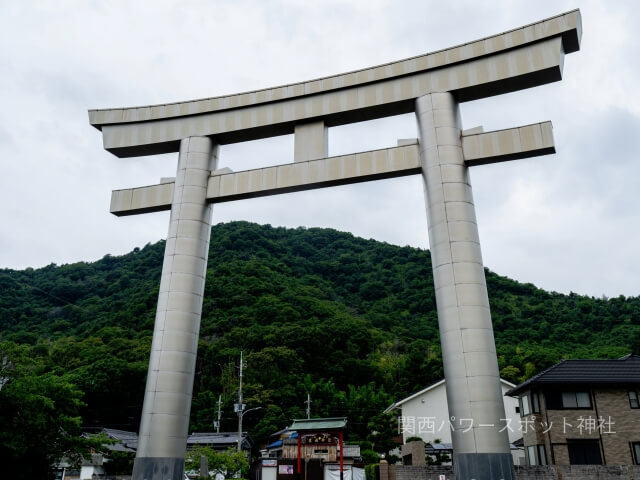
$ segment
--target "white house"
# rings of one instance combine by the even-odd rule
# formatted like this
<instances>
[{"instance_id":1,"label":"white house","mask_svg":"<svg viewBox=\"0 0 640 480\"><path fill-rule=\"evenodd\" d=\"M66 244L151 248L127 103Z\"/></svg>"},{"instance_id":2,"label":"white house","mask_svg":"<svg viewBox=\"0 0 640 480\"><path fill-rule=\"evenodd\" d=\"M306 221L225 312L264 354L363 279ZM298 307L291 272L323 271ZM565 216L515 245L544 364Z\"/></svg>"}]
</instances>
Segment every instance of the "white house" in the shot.
<instances>
[{"instance_id":1,"label":"white house","mask_svg":"<svg viewBox=\"0 0 640 480\"><path fill-rule=\"evenodd\" d=\"M399 416L399 427L402 432L404 442L411 437L421 437L425 443L432 443L437 439L444 444L451 444L451 437L450 418L447 403L445 380L442 380L406 398L394 403L385 410L385 413L398 410ZM508 396L503 396L504 402L506 423L504 427L508 430L509 441L512 445L516 442L521 443L522 436L520 409L518 400ZM524 451L520 449L514 450L512 446L512 454L514 458L514 464L520 464L524 459ZM503 395L508 391L516 387L515 385L501 378L501 384Z\"/></svg>"}]
</instances>

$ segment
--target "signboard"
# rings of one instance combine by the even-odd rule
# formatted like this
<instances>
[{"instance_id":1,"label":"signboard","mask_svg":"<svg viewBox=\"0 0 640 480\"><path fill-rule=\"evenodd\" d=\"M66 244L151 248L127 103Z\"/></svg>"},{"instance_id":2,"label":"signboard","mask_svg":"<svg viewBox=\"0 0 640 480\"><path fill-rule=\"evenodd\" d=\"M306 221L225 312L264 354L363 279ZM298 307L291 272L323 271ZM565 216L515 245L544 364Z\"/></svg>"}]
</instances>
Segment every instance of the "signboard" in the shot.
<instances>
[{"instance_id":1,"label":"signboard","mask_svg":"<svg viewBox=\"0 0 640 480\"><path fill-rule=\"evenodd\" d=\"M277 465L277 459L263 459L262 461L262 465L266 467L276 467Z\"/></svg>"},{"instance_id":2,"label":"signboard","mask_svg":"<svg viewBox=\"0 0 640 480\"><path fill-rule=\"evenodd\" d=\"M278 473L280 474L289 475L293 475L294 473L294 466L292 465L279 465L278 468Z\"/></svg>"},{"instance_id":3,"label":"signboard","mask_svg":"<svg viewBox=\"0 0 640 480\"><path fill-rule=\"evenodd\" d=\"M306 444L333 444L337 443L335 438L333 435L325 433L317 433L310 435L305 435L303 438L303 442Z\"/></svg>"}]
</instances>

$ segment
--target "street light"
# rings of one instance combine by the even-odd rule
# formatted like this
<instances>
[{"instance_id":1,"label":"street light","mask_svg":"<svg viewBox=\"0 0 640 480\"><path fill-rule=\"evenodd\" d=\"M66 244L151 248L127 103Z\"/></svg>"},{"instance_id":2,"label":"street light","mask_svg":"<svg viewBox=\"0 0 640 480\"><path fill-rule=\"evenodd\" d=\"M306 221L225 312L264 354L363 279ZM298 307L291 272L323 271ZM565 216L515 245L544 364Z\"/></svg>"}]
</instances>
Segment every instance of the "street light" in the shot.
<instances>
[{"instance_id":1,"label":"street light","mask_svg":"<svg viewBox=\"0 0 640 480\"><path fill-rule=\"evenodd\" d=\"M247 413L255 410L262 409L262 407L255 407L245 411L246 404L243 401L242 389L243 375L243 369L244 365L243 360L243 354L241 350L240 354L239 377L238 403L234 404L234 410L238 415L238 429L237 448L237 452L241 452L242 436L242 424L243 416Z\"/></svg>"},{"instance_id":2,"label":"street light","mask_svg":"<svg viewBox=\"0 0 640 480\"><path fill-rule=\"evenodd\" d=\"M238 432L237 451L239 452L241 451L242 437L242 424L243 416L248 413L252 411L258 410L264 407L256 407L243 411L246 404L242 404L239 409L239 404L234 404L234 408L238 414Z\"/></svg>"}]
</instances>

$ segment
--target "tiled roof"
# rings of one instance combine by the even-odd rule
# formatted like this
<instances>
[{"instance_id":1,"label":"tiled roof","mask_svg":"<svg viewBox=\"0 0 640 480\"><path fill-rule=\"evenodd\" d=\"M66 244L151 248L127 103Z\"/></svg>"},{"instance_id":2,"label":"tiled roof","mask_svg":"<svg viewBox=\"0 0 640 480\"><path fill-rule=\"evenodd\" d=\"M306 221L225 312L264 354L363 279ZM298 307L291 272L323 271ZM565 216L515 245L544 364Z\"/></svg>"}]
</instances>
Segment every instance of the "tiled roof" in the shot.
<instances>
[{"instance_id":1,"label":"tiled roof","mask_svg":"<svg viewBox=\"0 0 640 480\"><path fill-rule=\"evenodd\" d=\"M189 435L187 439L187 444L190 445L204 444L209 445L232 445L237 444L238 438L237 432L228 432L214 433L205 432L201 433L194 433ZM242 437L244 442L248 441L248 434L243 431Z\"/></svg>"},{"instance_id":2,"label":"tiled roof","mask_svg":"<svg viewBox=\"0 0 640 480\"><path fill-rule=\"evenodd\" d=\"M287 429L283 429L271 435L270 438L274 438L278 433L282 434L278 440L274 440L272 443L268 444L265 448L267 449L271 449L279 447L282 447L284 443L288 443L287 440L292 440L297 444L298 433L294 431L292 432Z\"/></svg>"},{"instance_id":3,"label":"tiled roof","mask_svg":"<svg viewBox=\"0 0 640 480\"><path fill-rule=\"evenodd\" d=\"M264 448L268 449L271 449L279 447L282 447L283 443L283 440L278 440L270 444L269 444Z\"/></svg>"},{"instance_id":4,"label":"tiled roof","mask_svg":"<svg viewBox=\"0 0 640 480\"><path fill-rule=\"evenodd\" d=\"M337 430L344 429L347 423L347 419L343 417L338 418L327 418L305 419L294 419L292 424L289 428L290 430L303 431L326 430Z\"/></svg>"},{"instance_id":5,"label":"tiled roof","mask_svg":"<svg viewBox=\"0 0 640 480\"><path fill-rule=\"evenodd\" d=\"M134 439L137 440L137 432L125 431L108 428L103 428L102 431L104 433L109 437L113 439L120 440L130 440Z\"/></svg>"},{"instance_id":6,"label":"tiled roof","mask_svg":"<svg viewBox=\"0 0 640 480\"><path fill-rule=\"evenodd\" d=\"M187 439L187 445L191 446L196 445L229 446L237 445L238 436L237 432L203 432L190 434ZM135 451L138 446L138 433L105 428L103 428L103 432L109 437L120 442L108 447L112 450L119 450L123 447L127 451ZM242 432L242 441L244 446L251 446L251 441L248 436L247 432Z\"/></svg>"},{"instance_id":7,"label":"tiled roof","mask_svg":"<svg viewBox=\"0 0 640 480\"><path fill-rule=\"evenodd\" d=\"M625 385L640 384L640 355L627 355L619 359L599 360L563 360L507 392L506 395L515 396L532 386L551 385Z\"/></svg>"},{"instance_id":8,"label":"tiled roof","mask_svg":"<svg viewBox=\"0 0 640 480\"><path fill-rule=\"evenodd\" d=\"M107 428L103 428L102 432L106 434L110 438L118 441L118 443L112 444L107 446L110 450L135 452L138 446L138 436L136 432L125 431Z\"/></svg>"}]
</instances>

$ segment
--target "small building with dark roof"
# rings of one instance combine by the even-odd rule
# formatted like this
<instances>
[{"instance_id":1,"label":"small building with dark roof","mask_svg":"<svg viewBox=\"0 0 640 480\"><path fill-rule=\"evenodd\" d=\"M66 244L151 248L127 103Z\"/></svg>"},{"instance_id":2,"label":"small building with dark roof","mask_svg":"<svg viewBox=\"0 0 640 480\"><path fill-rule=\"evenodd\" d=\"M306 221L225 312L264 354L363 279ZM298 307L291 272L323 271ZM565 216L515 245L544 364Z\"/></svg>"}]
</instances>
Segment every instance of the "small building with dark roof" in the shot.
<instances>
[{"instance_id":1,"label":"small building with dark roof","mask_svg":"<svg viewBox=\"0 0 640 480\"><path fill-rule=\"evenodd\" d=\"M506 395L519 398L522 421L521 426L527 462L531 465L553 464L558 465L595 464L620 465L640 464L640 355L628 355L619 359L605 360L563 360L507 392Z\"/></svg>"},{"instance_id":2,"label":"small building with dark roof","mask_svg":"<svg viewBox=\"0 0 640 480\"><path fill-rule=\"evenodd\" d=\"M230 448L236 449L238 441L238 432L197 432L189 435L187 439L187 450L197 446L207 446L219 450L227 450ZM111 439L116 440L116 443L107 447L113 450L136 452L138 445L138 434L134 432L105 428L101 430ZM253 445L248 436L247 432L243 432L241 445L243 451L250 452Z\"/></svg>"}]
</instances>

